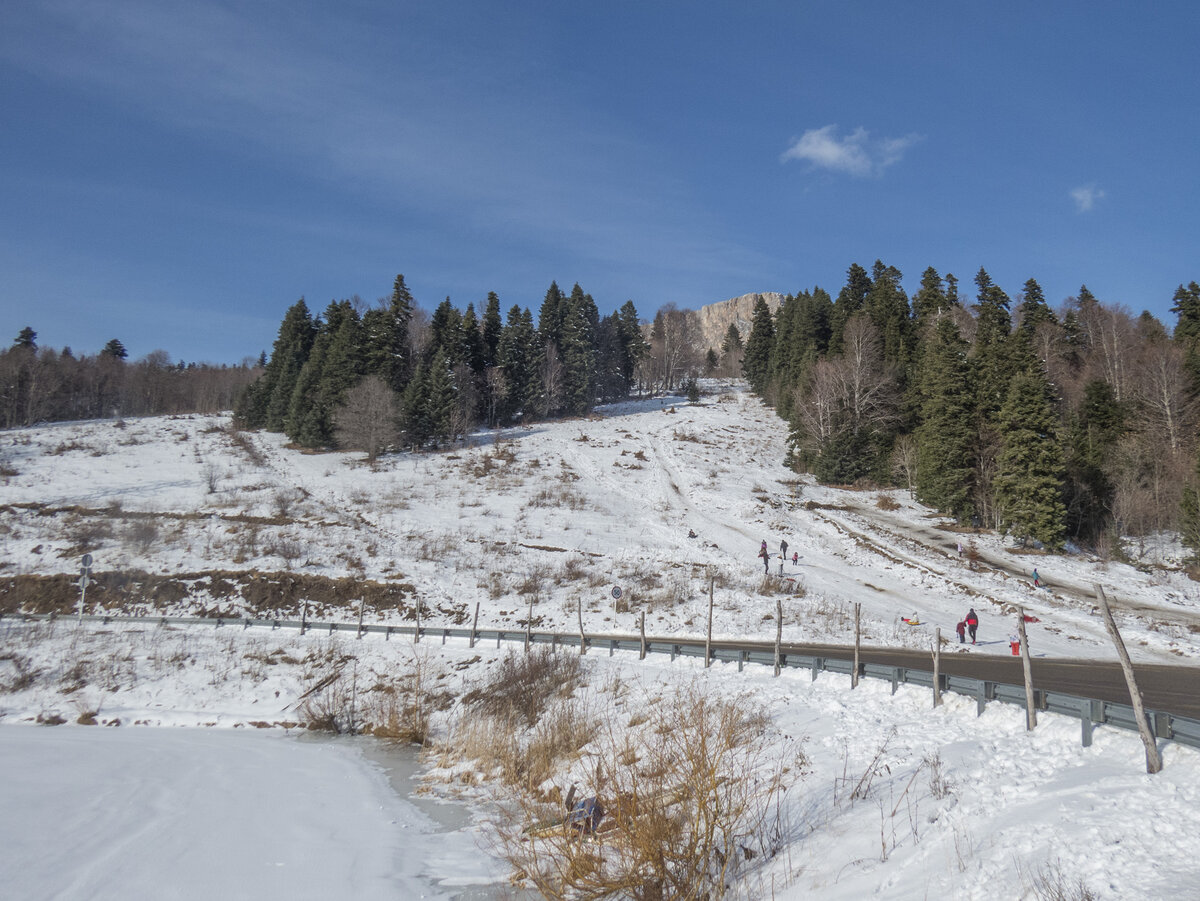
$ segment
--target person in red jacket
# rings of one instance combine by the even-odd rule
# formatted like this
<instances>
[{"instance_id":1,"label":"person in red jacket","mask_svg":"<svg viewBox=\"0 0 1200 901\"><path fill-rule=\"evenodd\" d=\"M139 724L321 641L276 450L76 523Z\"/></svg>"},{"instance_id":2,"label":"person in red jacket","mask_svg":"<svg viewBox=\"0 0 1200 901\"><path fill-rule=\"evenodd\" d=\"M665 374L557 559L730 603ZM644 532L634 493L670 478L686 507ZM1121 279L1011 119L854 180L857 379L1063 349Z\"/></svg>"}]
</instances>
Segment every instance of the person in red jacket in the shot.
<instances>
[{"instance_id":1,"label":"person in red jacket","mask_svg":"<svg viewBox=\"0 0 1200 901\"><path fill-rule=\"evenodd\" d=\"M976 644L976 639L979 620L975 610L972 607L965 618L965 621L970 635L972 644Z\"/></svg>"},{"instance_id":2,"label":"person in red jacket","mask_svg":"<svg viewBox=\"0 0 1200 901\"><path fill-rule=\"evenodd\" d=\"M959 621L956 627L959 643L965 643L966 623L965 621Z\"/></svg>"}]
</instances>

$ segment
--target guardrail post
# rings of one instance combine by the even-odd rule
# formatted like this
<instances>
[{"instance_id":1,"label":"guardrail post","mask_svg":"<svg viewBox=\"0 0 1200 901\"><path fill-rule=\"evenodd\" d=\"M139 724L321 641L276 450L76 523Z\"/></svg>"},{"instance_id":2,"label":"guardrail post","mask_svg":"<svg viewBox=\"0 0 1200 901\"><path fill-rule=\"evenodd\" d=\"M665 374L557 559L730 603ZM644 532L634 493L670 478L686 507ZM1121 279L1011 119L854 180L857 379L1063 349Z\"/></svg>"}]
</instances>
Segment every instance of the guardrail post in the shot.
<instances>
[{"instance_id":1,"label":"guardrail post","mask_svg":"<svg viewBox=\"0 0 1200 901\"><path fill-rule=\"evenodd\" d=\"M647 650L645 631L645 611L640 611L639 620L640 646L639 659L644 660L646 656Z\"/></svg>"},{"instance_id":2,"label":"guardrail post","mask_svg":"<svg viewBox=\"0 0 1200 901\"><path fill-rule=\"evenodd\" d=\"M307 610L308 602L306 598L303 604L300 632L302 636L306 633L307 627Z\"/></svg>"},{"instance_id":3,"label":"guardrail post","mask_svg":"<svg viewBox=\"0 0 1200 901\"><path fill-rule=\"evenodd\" d=\"M985 709L988 696L988 692L987 688L988 684L986 681L980 681L977 691L977 716L981 716Z\"/></svg>"},{"instance_id":4,"label":"guardrail post","mask_svg":"<svg viewBox=\"0 0 1200 901\"><path fill-rule=\"evenodd\" d=\"M477 630L477 626L480 608L480 603L477 601L471 632L469 643L469 647L473 648L475 645Z\"/></svg>"},{"instance_id":5,"label":"guardrail post","mask_svg":"<svg viewBox=\"0 0 1200 901\"><path fill-rule=\"evenodd\" d=\"M1152 725L1155 736L1160 739L1169 739L1173 737L1169 714L1157 711L1153 713Z\"/></svg>"},{"instance_id":6,"label":"guardrail post","mask_svg":"<svg viewBox=\"0 0 1200 901\"><path fill-rule=\"evenodd\" d=\"M856 688L858 684L860 667L861 617L861 603L856 603L854 611L855 613L855 638L853 668L851 683L851 689Z\"/></svg>"},{"instance_id":7,"label":"guardrail post","mask_svg":"<svg viewBox=\"0 0 1200 901\"><path fill-rule=\"evenodd\" d=\"M449 632L449 628L444 628L442 636L442 644L444 645L446 644Z\"/></svg>"},{"instance_id":8,"label":"guardrail post","mask_svg":"<svg viewBox=\"0 0 1200 901\"><path fill-rule=\"evenodd\" d=\"M610 657L614 656L615 651L617 643L616 639L610 639Z\"/></svg>"},{"instance_id":9,"label":"guardrail post","mask_svg":"<svg viewBox=\"0 0 1200 901\"><path fill-rule=\"evenodd\" d=\"M584 631L582 616L582 595L578 599L577 608L580 637L580 656L584 655L586 652L586 639Z\"/></svg>"},{"instance_id":10,"label":"guardrail post","mask_svg":"<svg viewBox=\"0 0 1200 901\"><path fill-rule=\"evenodd\" d=\"M385 642L389 641L392 628L390 625L385 628Z\"/></svg>"},{"instance_id":11,"label":"guardrail post","mask_svg":"<svg viewBox=\"0 0 1200 901\"><path fill-rule=\"evenodd\" d=\"M812 661L811 681L815 682L817 680L819 672L823 667L823 662L821 658L817 657L813 657Z\"/></svg>"},{"instance_id":12,"label":"guardrail post","mask_svg":"<svg viewBox=\"0 0 1200 901\"><path fill-rule=\"evenodd\" d=\"M1091 747L1093 739L1093 702L1090 700L1081 700L1080 705L1081 728L1082 732L1081 738L1083 747Z\"/></svg>"},{"instance_id":13,"label":"guardrail post","mask_svg":"<svg viewBox=\"0 0 1200 901\"><path fill-rule=\"evenodd\" d=\"M503 631L498 631L497 636L497 649L499 649L504 635Z\"/></svg>"},{"instance_id":14,"label":"guardrail post","mask_svg":"<svg viewBox=\"0 0 1200 901\"><path fill-rule=\"evenodd\" d=\"M891 687L891 693L894 697L897 691L901 676L901 667L894 667L892 672Z\"/></svg>"},{"instance_id":15,"label":"guardrail post","mask_svg":"<svg viewBox=\"0 0 1200 901\"><path fill-rule=\"evenodd\" d=\"M675 644L671 644L670 659L673 662L675 659L679 646Z\"/></svg>"},{"instance_id":16,"label":"guardrail post","mask_svg":"<svg viewBox=\"0 0 1200 901\"><path fill-rule=\"evenodd\" d=\"M748 659L748 652L744 650L739 652L738 667L738 671L739 673L743 671L744 664Z\"/></svg>"}]
</instances>

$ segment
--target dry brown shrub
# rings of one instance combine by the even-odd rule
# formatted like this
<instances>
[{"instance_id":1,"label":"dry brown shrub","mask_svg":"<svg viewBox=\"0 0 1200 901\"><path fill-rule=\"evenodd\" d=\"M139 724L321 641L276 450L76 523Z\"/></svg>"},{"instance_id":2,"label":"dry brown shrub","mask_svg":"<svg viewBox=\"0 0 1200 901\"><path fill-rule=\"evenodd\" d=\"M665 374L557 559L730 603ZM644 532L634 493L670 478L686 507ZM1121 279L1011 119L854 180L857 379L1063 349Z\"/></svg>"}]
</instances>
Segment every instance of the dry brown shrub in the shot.
<instances>
[{"instance_id":1,"label":"dry brown shrub","mask_svg":"<svg viewBox=\"0 0 1200 901\"><path fill-rule=\"evenodd\" d=\"M504 657L485 685L466 694L463 699L465 704L481 715L501 720L510 719L531 727L537 724L552 699L569 697L584 682L584 671L578 655L538 645L526 653L513 652Z\"/></svg>"},{"instance_id":2,"label":"dry brown shrub","mask_svg":"<svg viewBox=\"0 0 1200 901\"><path fill-rule=\"evenodd\" d=\"M771 858L783 845L787 832L781 803L787 790L805 772L806 760L798 751L790 761L767 752L769 721L748 697L722 699L710 697L693 685L660 702L648 705L645 723L630 730L610 721L587 747L593 777L578 797L595 797L606 812L596 830L596 841L585 840L578 828L568 824L562 804L523 794L509 800L523 818L499 826L499 850L520 877L548 898L720 898L733 889L746 871Z\"/></svg>"},{"instance_id":3,"label":"dry brown shrub","mask_svg":"<svg viewBox=\"0 0 1200 901\"><path fill-rule=\"evenodd\" d=\"M900 504L888 495L880 493L876 498L876 507L885 511L893 511L900 508Z\"/></svg>"}]
</instances>

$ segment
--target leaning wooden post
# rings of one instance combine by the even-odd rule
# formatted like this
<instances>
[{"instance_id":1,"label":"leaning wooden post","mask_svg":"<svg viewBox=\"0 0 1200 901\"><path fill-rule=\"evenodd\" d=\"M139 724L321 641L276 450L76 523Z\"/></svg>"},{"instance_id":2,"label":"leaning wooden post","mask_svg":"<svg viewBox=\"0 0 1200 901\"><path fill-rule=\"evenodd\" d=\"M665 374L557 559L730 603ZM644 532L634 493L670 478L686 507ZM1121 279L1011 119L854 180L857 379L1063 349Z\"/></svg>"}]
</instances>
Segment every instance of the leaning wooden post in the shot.
<instances>
[{"instance_id":1,"label":"leaning wooden post","mask_svg":"<svg viewBox=\"0 0 1200 901\"><path fill-rule=\"evenodd\" d=\"M364 598L360 597L360 604L357 628L356 638L361 640L363 628L363 621L365 601Z\"/></svg>"},{"instance_id":2,"label":"leaning wooden post","mask_svg":"<svg viewBox=\"0 0 1200 901\"><path fill-rule=\"evenodd\" d=\"M1147 772L1153 774L1162 770L1162 760L1147 719L1140 691L1137 686L1133 669L1128 653L1118 631L1102 587L1097 583L1095 588L1107 629L1117 651L1127 683L1139 733L1145 748Z\"/></svg>"},{"instance_id":3,"label":"leaning wooden post","mask_svg":"<svg viewBox=\"0 0 1200 901\"><path fill-rule=\"evenodd\" d=\"M1037 718L1035 702L1035 697L1032 680L1031 665L1025 621L1025 612L1023 607L1019 607L1018 612L1019 616L1018 631L1026 696L1027 716L1027 731L1033 730L1037 724Z\"/></svg>"},{"instance_id":4,"label":"leaning wooden post","mask_svg":"<svg viewBox=\"0 0 1200 901\"><path fill-rule=\"evenodd\" d=\"M940 627L935 628L935 635L933 653L933 706L936 708L942 704L942 699L940 683L940 652L941 640Z\"/></svg>"},{"instance_id":5,"label":"leaning wooden post","mask_svg":"<svg viewBox=\"0 0 1200 901\"><path fill-rule=\"evenodd\" d=\"M525 653L528 653L531 640L531 628L533 612L533 596L531 593L529 602L527 618L527 625L525 637L524 648Z\"/></svg>"},{"instance_id":6,"label":"leaning wooden post","mask_svg":"<svg viewBox=\"0 0 1200 901\"><path fill-rule=\"evenodd\" d=\"M580 654L582 655L586 653L586 637L584 632L582 614L582 595L578 599L577 607L580 639Z\"/></svg>"},{"instance_id":7,"label":"leaning wooden post","mask_svg":"<svg viewBox=\"0 0 1200 901\"><path fill-rule=\"evenodd\" d=\"M640 643L640 650L639 659L643 660L645 659L647 650L645 632L645 612L644 610L640 612L639 621Z\"/></svg>"},{"instance_id":8,"label":"leaning wooden post","mask_svg":"<svg viewBox=\"0 0 1200 901\"><path fill-rule=\"evenodd\" d=\"M477 601L469 642L469 647L474 648L475 644L477 632L477 627L480 608L480 603Z\"/></svg>"},{"instance_id":9,"label":"leaning wooden post","mask_svg":"<svg viewBox=\"0 0 1200 901\"><path fill-rule=\"evenodd\" d=\"M415 610L415 622L414 643L419 643L421 628L421 601L419 595L416 597Z\"/></svg>"},{"instance_id":10,"label":"leaning wooden post","mask_svg":"<svg viewBox=\"0 0 1200 901\"><path fill-rule=\"evenodd\" d=\"M705 646L705 668L709 667L711 663L711 650L712 634L713 612L714 580L710 578L710 593L708 611L707 630Z\"/></svg>"},{"instance_id":11,"label":"leaning wooden post","mask_svg":"<svg viewBox=\"0 0 1200 901\"><path fill-rule=\"evenodd\" d=\"M305 634L307 627L307 613L308 601L306 598L303 603L300 633L301 635Z\"/></svg>"},{"instance_id":12,"label":"leaning wooden post","mask_svg":"<svg viewBox=\"0 0 1200 901\"><path fill-rule=\"evenodd\" d=\"M855 641L852 680L852 689L857 687L859 680L860 656L861 630L861 603L855 603Z\"/></svg>"},{"instance_id":13,"label":"leaning wooden post","mask_svg":"<svg viewBox=\"0 0 1200 901\"><path fill-rule=\"evenodd\" d=\"M777 631L775 645L775 656L774 675L779 677L782 667L782 654L781 650L782 630L783 615L782 608L782 600L777 597Z\"/></svg>"}]
</instances>

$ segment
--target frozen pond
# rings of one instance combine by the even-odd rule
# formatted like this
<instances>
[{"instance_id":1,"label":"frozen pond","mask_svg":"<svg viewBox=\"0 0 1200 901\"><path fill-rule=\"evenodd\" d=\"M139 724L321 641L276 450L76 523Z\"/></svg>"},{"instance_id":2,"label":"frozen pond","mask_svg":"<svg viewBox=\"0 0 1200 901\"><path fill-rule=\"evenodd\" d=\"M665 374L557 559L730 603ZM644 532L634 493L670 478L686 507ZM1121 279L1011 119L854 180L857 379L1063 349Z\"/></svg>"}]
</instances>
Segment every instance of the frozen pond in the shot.
<instances>
[{"instance_id":1,"label":"frozen pond","mask_svg":"<svg viewBox=\"0 0 1200 901\"><path fill-rule=\"evenodd\" d=\"M434 818L404 796L417 762L411 749L388 748L362 740L303 740L273 732L190 729L10 726L0 726L0 768L7 775L0 831L0 865L7 897L68 899L353 898L367 899L501 897L508 893L501 872L477 849L465 809L452 805L419 802Z\"/></svg>"}]
</instances>

